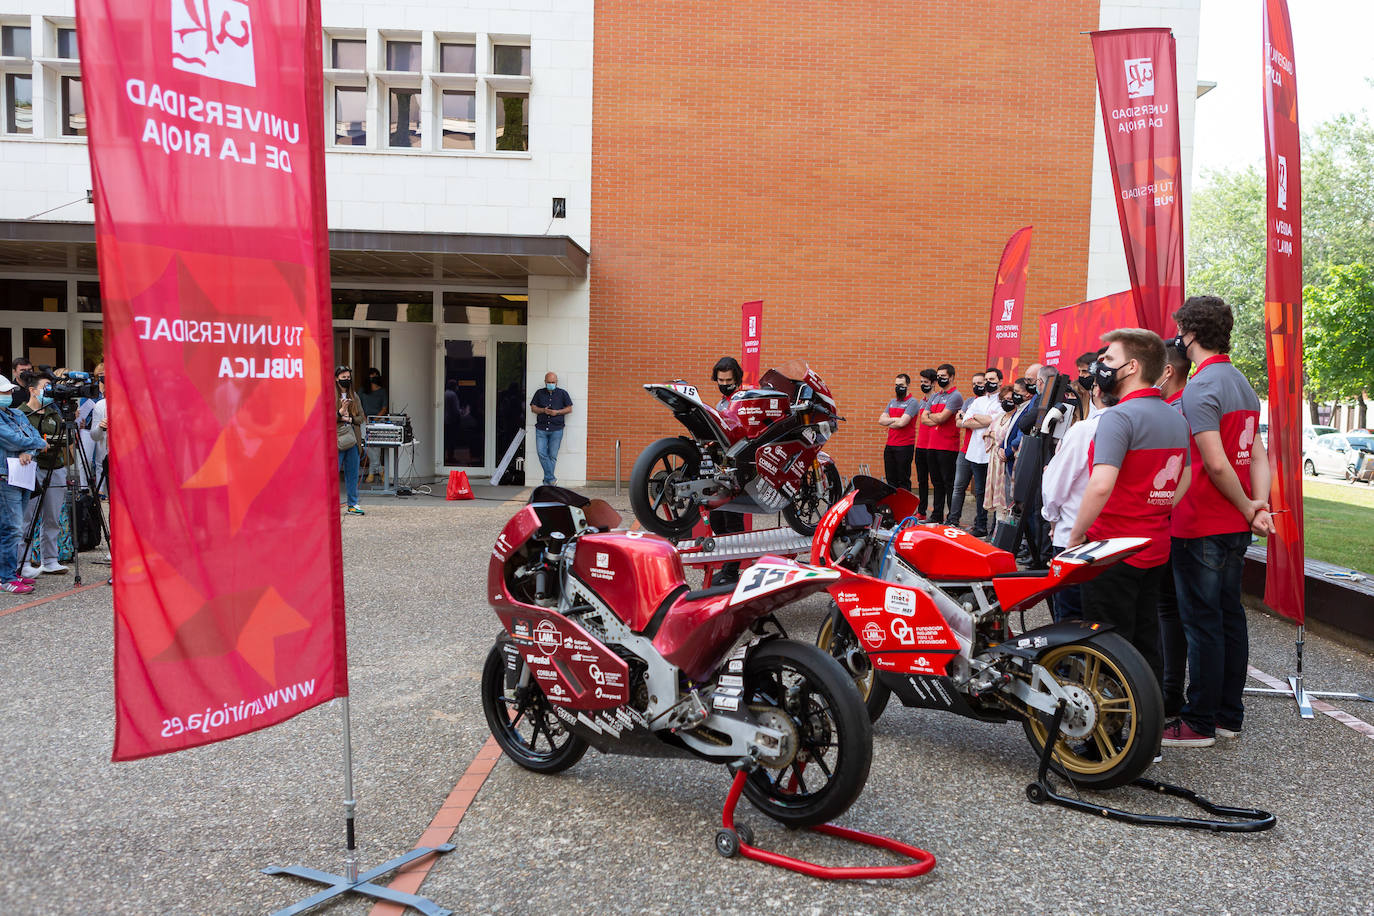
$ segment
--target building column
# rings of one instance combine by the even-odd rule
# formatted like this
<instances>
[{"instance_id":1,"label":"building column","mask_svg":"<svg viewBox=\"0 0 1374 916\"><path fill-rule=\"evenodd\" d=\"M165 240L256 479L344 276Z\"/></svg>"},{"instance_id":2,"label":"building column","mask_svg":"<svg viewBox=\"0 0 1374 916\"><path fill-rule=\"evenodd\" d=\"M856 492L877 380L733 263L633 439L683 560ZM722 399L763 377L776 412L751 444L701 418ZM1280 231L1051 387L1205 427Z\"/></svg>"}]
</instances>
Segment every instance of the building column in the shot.
<instances>
[{"instance_id":1,"label":"building column","mask_svg":"<svg viewBox=\"0 0 1374 916\"><path fill-rule=\"evenodd\" d=\"M588 279L530 276L528 280L527 399L543 384L545 372L557 373L560 386L569 392L575 408L568 416L557 464L558 484L573 487L585 486L587 474L588 368L590 312ZM525 476L528 485L537 485L543 478L535 447L535 416L527 411L526 427Z\"/></svg>"}]
</instances>

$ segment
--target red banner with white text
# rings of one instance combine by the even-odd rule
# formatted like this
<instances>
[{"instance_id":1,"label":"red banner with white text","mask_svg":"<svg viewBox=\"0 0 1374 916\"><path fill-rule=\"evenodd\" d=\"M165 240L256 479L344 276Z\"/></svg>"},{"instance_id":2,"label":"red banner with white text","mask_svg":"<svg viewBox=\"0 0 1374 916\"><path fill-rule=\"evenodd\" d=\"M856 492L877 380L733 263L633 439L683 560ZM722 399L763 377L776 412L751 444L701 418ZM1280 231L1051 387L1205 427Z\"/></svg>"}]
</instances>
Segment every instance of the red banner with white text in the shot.
<instances>
[{"instance_id":1,"label":"red banner with white text","mask_svg":"<svg viewBox=\"0 0 1374 916\"><path fill-rule=\"evenodd\" d=\"M744 373L743 383L745 387L757 385L760 375L763 301L744 302L741 307L742 311L741 338L742 366Z\"/></svg>"},{"instance_id":2,"label":"red banner with white text","mask_svg":"<svg viewBox=\"0 0 1374 916\"><path fill-rule=\"evenodd\" d=\"M1005 378L1012 378L1019 360L1021 318L1025 299L1033 226L1027 226L1013 234L1004 248L998 268L994 287L989 326L986 368L999 368Z\"/></svg>"},{"instance_id":3,"label":"red banner with white text","mask_svg":"<svg viewBox=\"0 0 1374 916\"><path fill-rule=\"evenodd\" d=\"M1088 352L1095 352L1103 346L1101 339L1103 334L1119 328L1135 326L1136 314L1134 296L1129 290L1051 311L1041 316L1039 329L1040 339L1039 351L1042 364L1072 375L1077 357Z\"/></svg>"},{"instance_id":4,"label":"red banner with white text","mask_svg":"<svg viewBox=\"0 0 1374 916\"><path fill-rule=\"evenodd\" d=\"M1171 32L1163 27L1092 32L1092 39L1104 128L1127 263L1138 313L1138 324L1168 338L1176 333L1172 315L1183 302L1184 266L1181 149L1179 125L1175 43Z\"/></svg>"},{"instance_id":5,"label":"red banner with white text","mask_svg":"<svg viewBox=\"0 0 1374 916\"><path fill-rule=\"evenodd\" d=\"M92 169L110 406L116 718L114 760L129 760L214 742L273 725L347 691L337 471L331 363L332 344L323 153L321 34L318 0L167 0L77 0L78 30Z\"/></svg>"},{"instance_id":6,"label":"red banner with white text","mask_svg":"<svg viewBox=\"0 0 1374 916\"><path fill-rule=\"evenodd\" d=\"M1304 400L1302 394L1302 285L1300 143L1293 41L1286 0L1265 0L1263 16L1264 66L1264 118L1267 173L1267 201L1265 313L1267 344L1269 423L1268 453L1272 479L1271 499L1276 534L1267 539L1265 603L1301 624L1305 614L1305 562L1301 463Z\"/></svg>"}]
</instances>

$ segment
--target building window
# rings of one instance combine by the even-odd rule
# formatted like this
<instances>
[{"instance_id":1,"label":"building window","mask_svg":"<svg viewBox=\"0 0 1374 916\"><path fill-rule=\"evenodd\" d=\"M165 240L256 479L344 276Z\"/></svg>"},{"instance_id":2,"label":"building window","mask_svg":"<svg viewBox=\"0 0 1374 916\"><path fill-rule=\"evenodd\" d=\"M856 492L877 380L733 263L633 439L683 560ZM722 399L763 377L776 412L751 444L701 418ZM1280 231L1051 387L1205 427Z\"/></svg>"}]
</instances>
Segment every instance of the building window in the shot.
<instances>
[{"instance_id":1,"label":"building window","mask_svg":"<svg viewBox=\"0 0 1374 916\"><path fill-rule=\"evenodd\" d=\"M21 26L0 26L0 56L9 57L28 58L32 56L31 33L30 28Z\"/></svg>"},{"instance_id":2,"label":"building window","mask_svg":"<svg viewBox=\"0 0 1374 916\"><path fill-rule=\"evenodd\" d=\"M362 71L366 70L366 40L334 39L332 43L332 68L339 70Z\"/></svg>"},{"instance_id":3,"label":"building window","mask_svg":"<svg viewBox=\"0 0 1374 916\"><path fill-rule=\"evenodd\" d=\"M74 60L79 58L77 36L75 28L57 28L57 58Z\"/></svg>"},{"instance_id":4,"label":"building window","mask_svg":"<svg viewBox=\"0 0 1374 916\"><path fill-rule=\"evenodd\" d=\"M493 50L493 72L498 75L523 76L530 76L530 48L526 46L504 45L494 45Z\"/></svg>"},{"instance_id":5,"label":"building window","mask_svg":"<svg viewBox=\"0 0 1374 916\"><path fill-rule=\"evenodd\" d=\"M420 90L416 88L391 88L389 92L389 146L395 148L419 148L421 144L420 121Z\"/></svg>"},{"instance_id":6,"label":"building window","mask_svg":"<svg viewBox=\"0 0 1374 916\"><path fill-rule=\"evenodd\" d=\"M496 125L495 129L496 147L497 151L528 151L529 147L528 125L529 97L527 93L496 92Z\"/></svg>"},{"instance_id":7,"label":"building window","mask_svg":"<svg viewBox=\"0 0 1374 916\"><path fill-rule=\"evenodd\" d=\"M67 136L86 136L86 118L81 78L73 76L61 76L62 135Z\"/></svg>"},{"instance_id":8,"label":"building window","mask_svg":"<svg viewBox=\"0 0 1374 916\"><path fill-rule=\"evenodd\" d=\"M11 134L33 134L33 97L31 76L11 73L5 75L4 83L5 131Z\"/></svg>"},{"instance_id":9,"label":"building window","mask_svg":"<svg viewBox=\"0 0 1374 916\"><path fill-rule=\"evenodd\" d=\"M11 311L61 312L66 310L66 282L62 281L18 279L0 279L0 310Z\"/></svg>"},{"instance_id":10,"label":"building window","mask_svg":"<svg viewBox=\"0 0 1374 916\"><path fill-rule=\"evenodd\" d=\"M342 146L365 146L367 141L366 120L366 89L358 87L336 87L334 91L335 133L334 144Z\"/></svg>"},{"instance_id":11,"label":"building window","mask_svg":"<svg viewBox=\"0 0 1374 916\"><path fill-rule=\"evenodd\" d=\"M440 72L449 73L472 74L476 72L476 45L469 43L441 43L440 48Z\"/></svg>"},{"instance_id":12,"label":"building window","mask_svg":"<svg viewBox=\"0 0 1374 916\"><path fill-rule=\"evenodd\" d=\"M417 41L386 41L386 70L396 72L421 72L421 43Z\"/></svg>"},{"instance_id":13,"label":"building window","mask_svg":"<svg viewBox=\"0 0 1374 916\"><path fill-rule=\"evenodd\" d=\"M472 150L476 148L476 92L449 90L442 93L442 149Z\"/></svg>"}]
</instances>

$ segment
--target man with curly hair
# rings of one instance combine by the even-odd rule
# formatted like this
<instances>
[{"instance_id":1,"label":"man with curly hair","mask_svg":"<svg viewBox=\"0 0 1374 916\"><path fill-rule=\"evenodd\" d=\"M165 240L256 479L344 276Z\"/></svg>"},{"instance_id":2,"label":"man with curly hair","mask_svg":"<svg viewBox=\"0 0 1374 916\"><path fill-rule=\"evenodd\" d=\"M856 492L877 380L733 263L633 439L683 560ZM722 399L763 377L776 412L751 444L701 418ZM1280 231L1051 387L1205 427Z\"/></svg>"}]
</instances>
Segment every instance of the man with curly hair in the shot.
<instances>
[{"instance_id":1,"label":"man with curly hair","mask_svg":"<svg viewBox=\"0 0 1374 916\"><path fill-rule=\"evenodd\" d=\"M1275 533L1268 503L1271 480L1265 445L1258 434L1259 398L1229 358L1233 317L1230 307L1217 296L1194 296L1173 315L1179 331L1174 343L1199 367L1183 391L1182 408L1191 430L1191 460L1198 471L1194 484L1176 507L1172 522L1174 572L1179 614L1187 640L1189 682L1180 718L1167 724L1163 745L1201 747L1214 745L1217 736L1234 739L1240 732L1244 713L1242 699L1248 664L1248 632L1240 592L1245 553L1253 533L1264 537Z\"/></svg>"}]
</instances>

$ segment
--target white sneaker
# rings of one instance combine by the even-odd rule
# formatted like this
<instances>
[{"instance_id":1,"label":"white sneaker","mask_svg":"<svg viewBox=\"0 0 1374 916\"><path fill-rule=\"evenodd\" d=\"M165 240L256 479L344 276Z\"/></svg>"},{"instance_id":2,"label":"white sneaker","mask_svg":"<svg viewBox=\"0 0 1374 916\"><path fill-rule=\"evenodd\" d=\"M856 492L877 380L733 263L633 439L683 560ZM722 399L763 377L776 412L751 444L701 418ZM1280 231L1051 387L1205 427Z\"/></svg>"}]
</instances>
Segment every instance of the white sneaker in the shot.
<instances>
[{"instance_id":1,"label":"white sneaker","mask_svg":"<svg viewBox=\"0 0 1374 916\"><path fill-rule=\"evenodd\" d=\"M69 572L69 567L61 564L56 560L49 560L44 562L41 568L42 572L46 574L64 574Z\"/></svg>"},{"instance_id":2,"label":"white sneaker","mask_svg":"<svg viewBox=\"0 0 1374 916\"><path fill-rule=\"evenodd\" d=\"M21 570L21 575L27 578L37 578L43 571L41 567L36 567L25 562Z\"/></svg>"}]
</instances>

